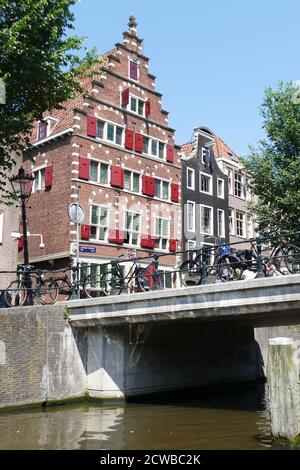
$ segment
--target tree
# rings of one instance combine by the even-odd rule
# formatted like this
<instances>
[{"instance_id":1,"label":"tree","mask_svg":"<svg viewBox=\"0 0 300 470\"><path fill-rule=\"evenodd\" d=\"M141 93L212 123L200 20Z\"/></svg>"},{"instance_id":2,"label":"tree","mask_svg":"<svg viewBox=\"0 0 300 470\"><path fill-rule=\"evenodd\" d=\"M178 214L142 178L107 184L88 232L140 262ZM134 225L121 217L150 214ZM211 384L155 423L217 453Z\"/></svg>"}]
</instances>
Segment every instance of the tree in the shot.
<instances>
[{"instance_id":1,"label":"tree","mask_svg":"<svg viewBox=\"0 0 300 470\"><path fill-rule=\"evenodd\" d=\"M80 58L78 54L82 51L84 38L68 35L74 27L74 15L70 9L78 0L0 0L0 77L6 86L6 104L0 104L0 178L3 188L6 172L11 169L14 162L12 155L24 153L28 148L33 127L35 121L41 118L44 112L53 109L61 109L63 102L74 97L79 92L83 92L83 78L89 76L94 65L101 62L96 56L95 48L90 52L85 49L84 57Z\"/></svg>"},{"instance_id":2,"label":"tree","mask_svg":"<svg viewBox=\"0 0 300 470\"><path fill-rule=\"evenodd\" d=\"M263 128L266 133L266 139L261 141L257 148L250 147L251 154L243 160L245 167L252 176L251 184L252 192L257 196L251 208L258 216L260 234L265 234L298 231L300 227L299 221L300 215L300 102L299 98L300 90L293 82L286 83L280 82L276 89L266 88L263 104L260 109L260 113L263 119Z\"/></svg>"}]
</instances>

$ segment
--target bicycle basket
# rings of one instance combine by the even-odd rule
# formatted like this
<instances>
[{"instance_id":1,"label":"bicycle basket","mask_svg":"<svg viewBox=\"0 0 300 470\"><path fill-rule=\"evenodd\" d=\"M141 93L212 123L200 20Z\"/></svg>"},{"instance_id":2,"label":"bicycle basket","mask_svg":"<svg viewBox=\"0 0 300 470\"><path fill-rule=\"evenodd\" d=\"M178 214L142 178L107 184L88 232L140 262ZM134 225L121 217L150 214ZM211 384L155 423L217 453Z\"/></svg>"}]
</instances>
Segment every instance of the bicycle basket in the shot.
<instances>
[{"instance_id":1,"label":"bicycle basket","mask_svg":"<svg viewBox=\"0 0 300 470\"><path fill-rule=\"evenodd\" d=\"M219 247L219 252L221 256L229 255L231 252L231 247L228 245L224 245Z\"/></svg>"}]
</instances>

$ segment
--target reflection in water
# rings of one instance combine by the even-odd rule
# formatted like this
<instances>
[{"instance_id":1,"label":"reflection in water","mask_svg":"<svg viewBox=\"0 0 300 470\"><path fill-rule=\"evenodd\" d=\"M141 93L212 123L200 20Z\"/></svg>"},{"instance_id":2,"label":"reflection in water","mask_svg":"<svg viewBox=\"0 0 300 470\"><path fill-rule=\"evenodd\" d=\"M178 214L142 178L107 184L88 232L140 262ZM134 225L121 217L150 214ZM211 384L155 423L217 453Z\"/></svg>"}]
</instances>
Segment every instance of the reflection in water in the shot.
<instances>
[{"instance_id":1,"label":"reflection in water","mask_svg":"<svg viewBox=\"0 0 300 470\"><path fill-rule=\"evenodd\" d=\"M162 449L261 449L270 448L271 443L269 430L268 413L264 411L263 392L261 386L249 386L233 390L196 390L141 399L131 403L103 405L88 403L89 404L48 408L36 411L0 414L0 449Z\"/></svg>"}]
</instances>

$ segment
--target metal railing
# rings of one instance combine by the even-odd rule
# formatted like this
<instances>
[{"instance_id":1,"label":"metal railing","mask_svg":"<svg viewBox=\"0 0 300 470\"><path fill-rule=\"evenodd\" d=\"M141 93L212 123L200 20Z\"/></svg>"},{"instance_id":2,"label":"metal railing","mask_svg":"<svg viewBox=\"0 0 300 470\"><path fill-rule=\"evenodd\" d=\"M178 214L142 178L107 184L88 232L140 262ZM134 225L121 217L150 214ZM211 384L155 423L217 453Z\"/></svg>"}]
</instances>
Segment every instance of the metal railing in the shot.
<instances>
[{"instance_id":1,"label":"metal railing","mask_svg":"<svg viewBox=\"0 0 300 470\"><path fill-rule=\"evenodd\" d=\"M178 285L177 278L182 272L182 263L177 269L163 261L168 257L180 256L181 260L186 259L190 264L192 274L197 274L201 281L197 283L206 284L210 282L212 277L217 277L217 272L223 268L235 270L250 268L254 271L256 278L267 277L267 264L276 266L280 262L286 263L292 256L296 262L296 272L300 273L300 231L265 237L258 237L231 243L216 243L210 246L195 247L191 249L172 252L157 252L141 257L132 257L124 259L115 258L108 262L100 265L103 271L101 275L92 275L85 266L70 266L66 269L54 270L44 270L36 268L29 270L29 274L35 281L30 289L34 305L42 304L42 298L45 293L45 280L49 283L53 283L54 288L58 280L65 279L69 292L69 299L113 295L118 294L124 290L131 293L153 290L158 290L166 288L166 276L171 277L171 287ZM129 263L136 266L136 271L123 275L121 267ZM16 279L21 279L25 272L23 268L16 271L0 271L0 274L16 274ZM294 253L285 253L280 251L279 247L293 247ZM248 260L244 260L240 254L246 252L253 257ZM230 248L230 254L221 256L222 248ZM237 250L238 246L250 244L250 249ZM271 249L277 246L280 254L272 256L272 251L276 254L276 249ZM267 255L262 253L267 249L271 252ZM292 274L293 270L288 269L286 274ZM207 261L214 256L213 263ZM198 258L198 265L193 259ZM72 272L72 277L66 274ZM2 294L7 289L2 289ZM141 278L139 283L138 274ZM240 279L235 278L233 282Z\"/></svg>"}]
</instances>

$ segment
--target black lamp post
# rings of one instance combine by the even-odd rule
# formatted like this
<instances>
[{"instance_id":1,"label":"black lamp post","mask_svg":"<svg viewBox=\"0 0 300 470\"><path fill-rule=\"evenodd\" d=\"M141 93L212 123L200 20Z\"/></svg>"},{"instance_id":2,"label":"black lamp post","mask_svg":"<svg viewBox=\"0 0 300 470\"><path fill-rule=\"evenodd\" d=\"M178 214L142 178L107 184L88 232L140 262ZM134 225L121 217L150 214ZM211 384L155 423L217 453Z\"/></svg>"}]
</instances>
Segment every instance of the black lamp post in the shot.
<instances>
[{"instance_id":1,"label":"black lamp post","mask_svg":"<svg viewBox=\"0 0 300 470\"><path fill-rule=\"evenodd\" d=\"M24 267L29 265L29 261L28 244L27 231L26 208L26 201L31 195L34 177L25 173L25 170L21 167L17 175L13 177L9 178L9 180L12 186L14 194L21 204L22 214L23 237L24 259ZM31 279L29 274L25 278L26 286L28 290L29 295L28 296L29 304L32 304L32 295L31 288L32 284Z\"/></svg>"}]
</instances>

